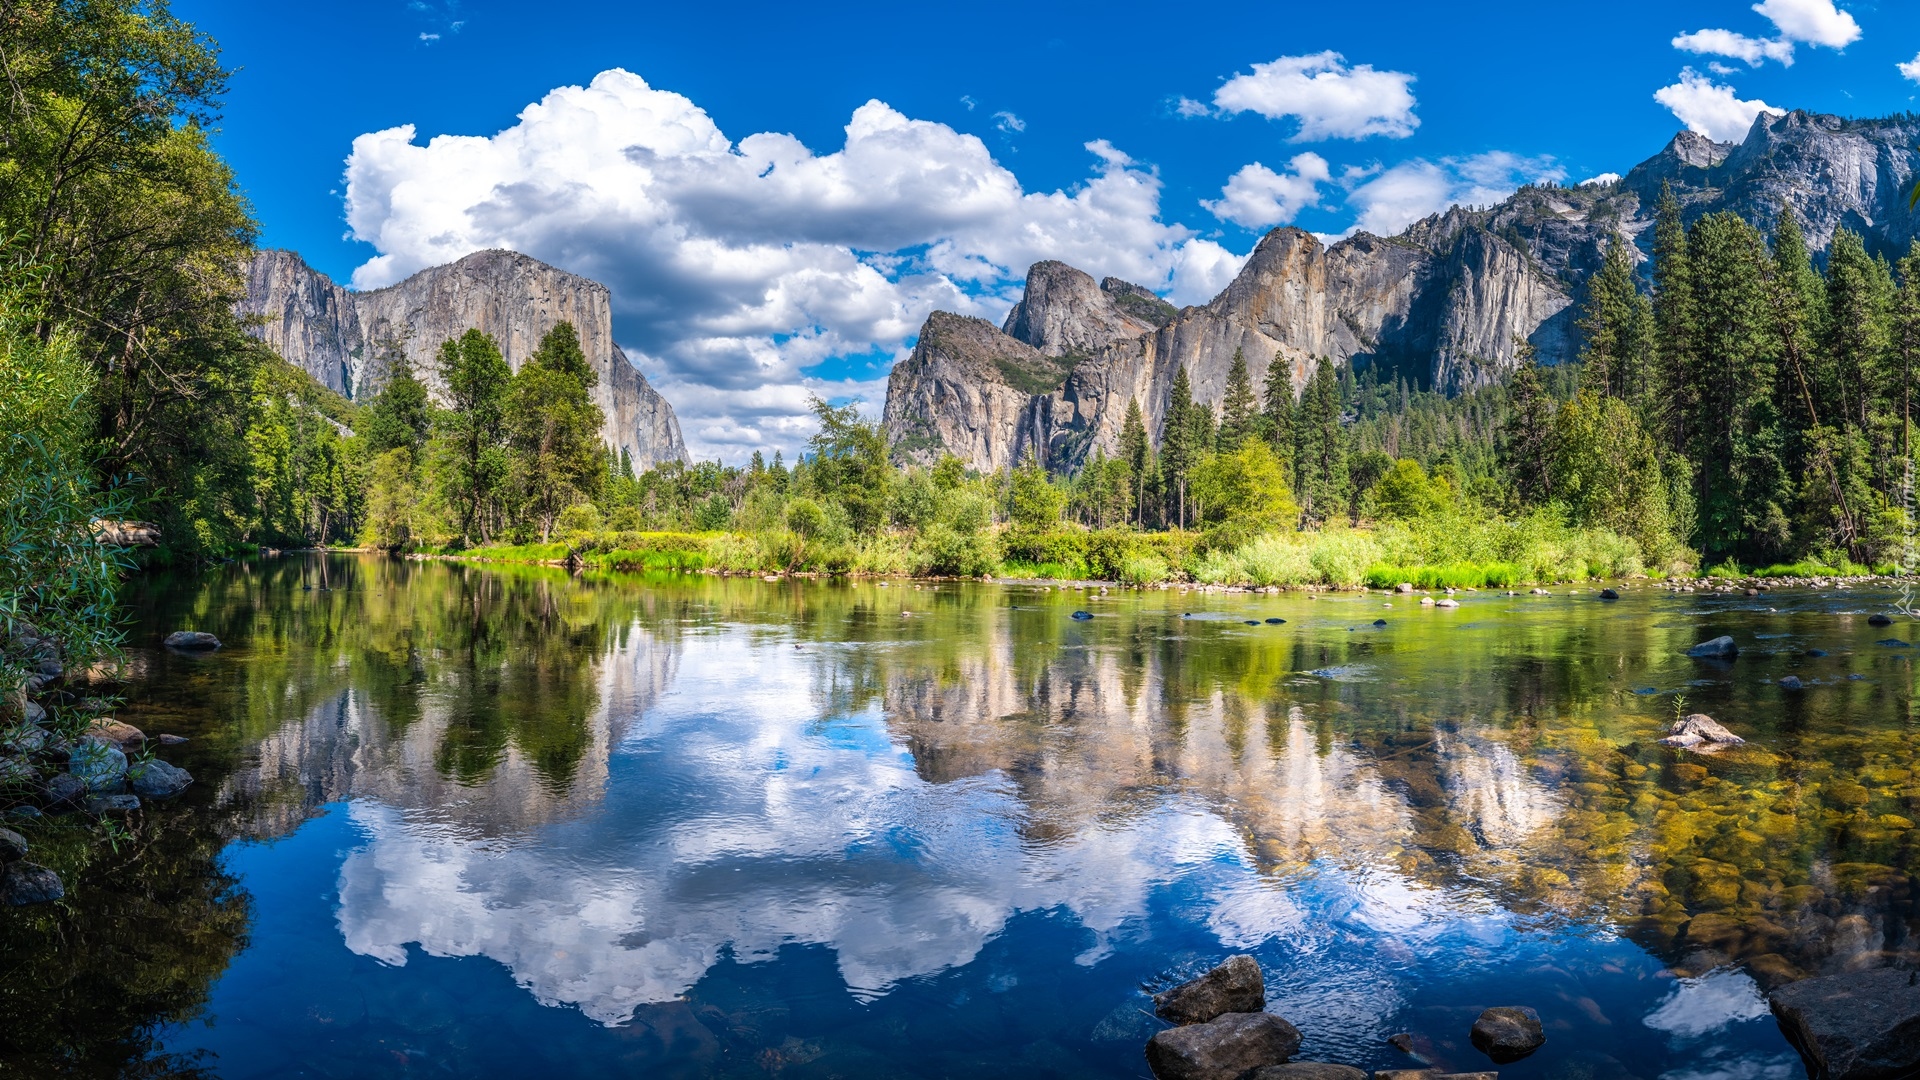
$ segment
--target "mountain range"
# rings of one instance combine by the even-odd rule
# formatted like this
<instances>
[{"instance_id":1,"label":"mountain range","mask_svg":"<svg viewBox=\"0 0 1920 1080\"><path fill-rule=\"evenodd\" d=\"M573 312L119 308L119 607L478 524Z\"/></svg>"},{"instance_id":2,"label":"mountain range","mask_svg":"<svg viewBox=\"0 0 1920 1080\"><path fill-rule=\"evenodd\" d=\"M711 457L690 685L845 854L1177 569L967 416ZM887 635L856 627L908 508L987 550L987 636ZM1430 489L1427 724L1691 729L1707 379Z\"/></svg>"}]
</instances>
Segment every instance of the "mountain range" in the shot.
<instances>
[{"instance_id":1,"label":"mountain range","mask_svg":"<svg viewBox=\"0 0 1920 1080\"><path fill-rule=\"evenodd\" d=\"M1857 120L1799 111L1761 115L1737 145L1684 131L1629 173L1572 186L1531 185L1492 207L1452 207L1387 238L1360 232L1332 243L1294 227L1267 232L1228 288L1204 305L1177 309L1145 287L1045 260L1030 268L1023 297L999 326L977 318L934 311L889 379L882 420L897 460L928 463L948 452L985 471L1033 457L1055 471L1072 471L1098 447L1114 453L1129 403L1138 399L1151 431L1160 431L1176 370L1187 369L1197 402L1219 404L1235 351L1245 355L1258 394L1277 355L1296 393L1322 362L1362 365L1452 394L1497 382L1515 367L1523 340L1548 364L1576 358L1585 283L1612 244L1629 244L1643 267L1649 261L1655 208L1663 186L1670 185L1688 218L1730 209L1770 232L1784 206L1798 215L1818 258L1840 227L1862 233L1870 249L1897 258L1915 241L1917 220L1906 199L1920 165L1920 115ZM610 295L604 286L510 251L482 251L383 289L357 293L336 285L290 252L264 250L247 267L248 296L242 307L260 338L330 387L352 397L378 385L383 353L401 348L429 388L440 389L434 355L440 343L472 326L492 334L515 369L556 321L572 320L597 371L607 444L627 451L636 469L688 458L676 416L612 339Z\"/></svg>"}]
</instances>

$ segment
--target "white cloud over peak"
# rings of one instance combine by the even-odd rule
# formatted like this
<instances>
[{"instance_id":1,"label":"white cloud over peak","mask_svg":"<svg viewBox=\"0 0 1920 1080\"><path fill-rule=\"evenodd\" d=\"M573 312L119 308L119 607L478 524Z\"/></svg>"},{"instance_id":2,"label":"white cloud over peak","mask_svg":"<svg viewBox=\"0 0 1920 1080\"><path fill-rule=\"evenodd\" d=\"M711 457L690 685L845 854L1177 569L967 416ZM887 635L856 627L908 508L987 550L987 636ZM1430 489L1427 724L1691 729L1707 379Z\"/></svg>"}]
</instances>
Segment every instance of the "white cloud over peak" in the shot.
<instances>
[{"instance_id":1,"label":"white cloud over peak","mask_svg":"<svg viewBox=\"0 0 1920 1080\"><path fill-rule=\"evenodd\" d=\"M1779 33L1786 39L1829 48L1840 49L1860 39L1863 33L1852 15L1837 8L1833 0L1765 0L1753 5L1753 10L1773 22Z\"/></svg>"},{"instance_id":2,"label":"white cloud over peak","mask_svg":"<svg viewBox=\"0 0 1920 1080\"><path fill-rule=\"evenodd\" d=\"M1416 79L1412 74L1378 70L1369 65L1349 66L1340 53L1328 51L1317 54L1279 58L1271 62L1254 64L1252 74L1235 74L1214 93L1213 103L1224 113L1252 112L1270 119L1294 118L1300 125L1293 142L1307 142L1338 138L1359 139L1374 136L1401 138L1411 135L1420 123L1413 112L1416 102L1409 85Z\"/></svg>"},{"instance_id":3,"label":"white cloud over peak","mask_svg":"<svg viewBox=\"0 0 1920 1080\"><path fill-rule=\"evenodd\" d=\"M1732 87L1714 82L1708 77L1689 68L1682 71L1679 82L1659 89L1654 95L1655 100L1667 108L1691 130L1719 142L1738 142L1743 140L1759 113L1779 114L1784 111L1757 99L1745 100L1737 98Z\"/></svg>"},{"instance_id":4,"label":"white cloud over peak","mask_svg":"<svg viewBox=\"0 0 1920 1080\"><path fill-rule=\"evenodd\" d=\"M976 136L908 117L876 100L854 110L841 149L819 154L789 134L757 133L733 142L693 101L614 68L587 85L556 88L493 136L440 135L421 145L411 124L359 136L347 163L346 212L352 234L379 252L353 273L355 287L379 287L478 250L507 247L603 282L612 290L616 335L675 408L694 454L736 460L756 449L792 451L813 426L805 411L806 393L862 397L877 412L885 374L933 308L997 318L1016 296L1028 264L1048 257L1164 290L1177 304L1210 297L1244 258L1161 217L1158 175L1101 139L1085 145L1095 162L1088 178L1068 190L1029 193Z\"/></svg>"},{"instance_id":5,"label":"white cloud over peak","mask_svg":"<svg viewBox=\"0 0 1920 1080\"><path fill-rule=\"evenodd\" d=\"M1605 186L1619 182L1622 178L1621 174L1614 172L1603 172L1580 182L1581 187L1592 185Z\"/></svg>"},{"instance_id":6,"label":"white cloud over peak","mask_svg":"<svg viewBox=\"0 0 1920 1080\"><path fill-rule=\"evenodd\" d=\"M1778 36L1774 38L1756 38L1725 29L1705 29L1676 36L1671 43L1675 48L1698 54L1737 58L1756 68L1769 59L1791 67L1797 42L1839 50L1860 39L1862 31L1853 17L1835 6L1834 0L1764 0L1751 6L1752 10L1771 21Z\"/></svg>"},{"instance_id":7,"label":"white cloud over peak","mask_svg":"<svg viewBox=\"0 0 1920 1080\"><path fill-rule=\"evenodd\" d=\"M1376 172L1366 173L1350 170L1344 180L1352 186L1347 202L1358 214L1351 231L1391 237L1420 219L1455 206L1486 206L1504 200L1526 182L1561 182L1567 173L1549 157L1526 157L1501 150L1471 156L1434 160L1416 159Z\"/></svg>"},{"instance_id":8,"label":"white cloud over peak","mask_svg":"<svg viewBox=\"0 0 1920 1080\"><path fill-rule=\"evenodd\" d=\"M1780 39L1758 39L1724 29L1707 29L1676 36L1671 43L1674 48L1698 54L1724 56L1742 60L1751 66L1758 67L1770 58L1790 67L1794 59L1794 46L1792 42Z\"/></svg>"},{"instance_id":9,"label":"white cloud over peak","mask_svg":"<svg viewBox=\"0 0 1920 1080\"><path fill-rule=\"evenodd\" d=\"M1252 229L1290 223L1303 209L1319 206L1319 185L1332 180L1328 162L1318 154L1307 152L1295 156L1288 164L1289 174L1277 173L1258 162L1244 166L1232 176L1222 190L1222 199L1202 201L1202 205L1218 218Z\"/></svg>"}]
</instances>

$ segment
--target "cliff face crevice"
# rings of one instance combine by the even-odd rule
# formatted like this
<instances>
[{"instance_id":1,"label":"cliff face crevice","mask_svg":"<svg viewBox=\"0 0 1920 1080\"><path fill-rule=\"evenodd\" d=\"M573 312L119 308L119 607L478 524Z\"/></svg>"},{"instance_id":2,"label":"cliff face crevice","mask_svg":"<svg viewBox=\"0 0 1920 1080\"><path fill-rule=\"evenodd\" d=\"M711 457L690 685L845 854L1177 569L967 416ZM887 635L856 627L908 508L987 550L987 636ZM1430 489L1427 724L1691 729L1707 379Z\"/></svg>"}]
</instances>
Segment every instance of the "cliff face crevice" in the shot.
<instances>
[{"instance_id":1,"label":"cliff face crevice","mask_svg":"<svg viewBox=\"0 0 1920 1080\"><path fill-rule=\"evenodd\" d=\"M395 285L366 292L349 291L310 268L294 252L259 251L246 270L248 293L239 313L259 318L252 332L282 356L334 390L355 398L375 392L385 375L382 357L395 348L404 353L415 373L438 398L444 387L435 359L441 343L474 327L495 337L508 364L517 371L548 331L563 320L574 324L587 358L599 376L592 395L605 414L602 436L615 451L626 450L636 470L688 457L676 415L612 339L610 294L604 286L511 251L485 251L418 273Z\"/></svg>"},{"instance_id":2,"label":"cliff face crevice","mask_svg":"<svg viewBox=\"0 0 1920 1080\"><path fill-rule=\"evenodd\" d=\"M1499 382L1517 365L1523 343L1549 364L1576 359L1581 344L1575 322L1588 280L1613 244L1631 244L1637 262L1650 258L1654 212L1663 185L1671 185L1687 220L1728 209L1771 232L1784 205L1798 215L1819 258L1836 228L1852 228L1866 236L1870 249L1898 258L1920 233L1906 199L1920 165L1920 117L1859 121L1798 112L1760 116L1741 144L1720 144L1686 131L1618 181L1569 187L1531 186L1493 207L1436 213L1390 239L1359 233L1329 246L1298 228L1278 228L1264 236L1235 279L1212 302L1175 312L1136 285L1094 278L1057 261L1034 264L1022 299L998 331L975 319L969 355L1022 355L1022 369L1040 370L1049 357L1066 372L1059 384L997 376L993 365L959 363L943 347L922 345L890 377L884 421L902 460L930 461L949 451L976 468L995 469L1019 460L1029 447L1055 470L1072 470L1098 447L1114 453L1129 403L1137 399L1156 438L1163 424L1175 372L1186 369L1198 401L1218 407L1234 351L1243 350L1258 394L1277 355L1296 395L1321 362L1364 364L1452 394ZM957 317L937 312L926 325L931 329Z\"/></svg>"}]
</instances>

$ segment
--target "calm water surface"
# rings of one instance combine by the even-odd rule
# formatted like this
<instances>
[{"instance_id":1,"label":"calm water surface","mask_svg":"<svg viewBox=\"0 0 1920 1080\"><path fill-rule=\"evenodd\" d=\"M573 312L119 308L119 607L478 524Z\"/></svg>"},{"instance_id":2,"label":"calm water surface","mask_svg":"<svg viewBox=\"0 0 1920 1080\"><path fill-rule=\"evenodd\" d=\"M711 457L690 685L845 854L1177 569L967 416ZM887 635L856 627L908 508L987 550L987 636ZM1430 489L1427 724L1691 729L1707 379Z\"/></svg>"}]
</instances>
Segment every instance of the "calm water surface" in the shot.
<instances>
[{"instance_id":1,"label":"calm water surface","mask_svg":"<svg viewBox=\"0 0 1920 1080\"><path fill-rule=\"evenodd\" d=\"M1888 595L1858 592L1527 597L1467 594L1451 612L1375 595L1114 594L1018 587L569 576L555 571L307 555L230 568L208 579L142 582L124 720L193 740L167 755L201 779L182 805L147 817L117 849L36 837L71 882L71 908L17 918L0 929L0 1068L22 1075L749 1077L1143 1077L1151 992L1244 950L1264 966L1270 1006L1306 1033L1302 1057L1384 1068L1414 1064L1382 1040L1407 1030L1425 1062L1482 1067L1464 1034L1483 1006L1531 1004L1546 1020L1548 1046L1503 1076L1696 1080L1804 1075L1765 1009L1760 987L1790 976L1914 959L1915 716L1912 658L1915 625L1867 626ZM1655 745L1681 697L1753 740L1742 752L1684 758ZM228 647L202 658L152 645L181 626L215 631ZM1728 632L1744 649L1731 665L1685 659L1686 646Z\"/></svg>"}]
</instances>

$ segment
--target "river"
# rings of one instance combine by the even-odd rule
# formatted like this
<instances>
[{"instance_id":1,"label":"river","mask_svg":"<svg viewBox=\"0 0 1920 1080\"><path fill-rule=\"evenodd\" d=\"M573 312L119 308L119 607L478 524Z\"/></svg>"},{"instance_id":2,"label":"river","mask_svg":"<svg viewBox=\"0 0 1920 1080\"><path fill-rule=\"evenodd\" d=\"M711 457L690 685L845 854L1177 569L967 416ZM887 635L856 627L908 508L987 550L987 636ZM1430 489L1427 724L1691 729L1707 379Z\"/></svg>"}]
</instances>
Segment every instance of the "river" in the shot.
<instances>
[{"instance_id":1,"label":"river","mask_svg":"<svg viewBox=\"0 0 1920 1080\"><path fill-rule=\"evenodd\" d=\"M355 556L289 555L199 576L136 581L123 720L190 741L162 752L199 778L185 798L144 815L116 845L39 839L68 878L69 906L1 925L0 1068L24 1075L746 1077L1143 1077L1149 994L1243 951L1263 965L1271 1009L1303 1030L1302 1058L1373 1067L1488 1067L1465 1037L1480 1008L1526 1004L1544 1017L1548 1044L1502 1076L1706 1080L1805 1075L1764 1006L1763 988L1787 978L1913 958L1916 778L1912 622L1868 626L1893 597L1865 590L1674 594L1641 584L1608 603L1590 589L1540 596L1463 593L1455 610L1388 595L1132 592L1016 586L622 576ZM1711 713L1750 742L1719 756L1684 755L1656 743L1677 711ZM158 638L178 628L212 630L227 646L206 656L166 652ZM1724 633L1742 646L1734 662L1688 659L1686 647ZM1410 1032L1418 1061L1384 1042Z\"/></svg>"}]
</instances>

